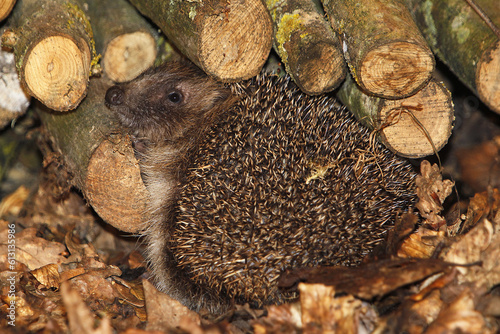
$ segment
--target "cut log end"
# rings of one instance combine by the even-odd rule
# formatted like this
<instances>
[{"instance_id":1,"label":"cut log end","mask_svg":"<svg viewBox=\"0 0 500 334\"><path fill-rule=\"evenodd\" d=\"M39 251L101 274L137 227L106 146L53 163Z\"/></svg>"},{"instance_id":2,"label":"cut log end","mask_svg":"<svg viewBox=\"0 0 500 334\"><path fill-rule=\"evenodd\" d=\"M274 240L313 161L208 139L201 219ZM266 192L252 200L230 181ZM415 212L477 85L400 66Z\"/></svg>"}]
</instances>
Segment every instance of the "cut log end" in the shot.
<instances>
[{"instance_id":1,"label":"cut log end","mask_svg":"<svg viewBox=\"0 0 500 334\"><path fill-rule=\"evenodd\" d=\"M247 79L257 75L268 57L272 44L272 24L269 14L261 1L232 2L227 6L227 10L219 15L210 15L206 17L200 36L200 65L207 73L225 81L234 81Z\"/></svg>"},{"instance_id":2,"label":"cut log end","mask_svg":"<svg viewBox=\"0 0 500 334\"><path fill-rule=\"evenodd\" d=\"M380 46L367 53L361 64L358 83L365 91L375 95L387 98L401 98L413 94L421 88L429 79L434 68L434 59L432 54L428 48L415 44L407 42L395 42Z\"/></svg>"},{"instance_id":3,"label":"cut log end","mask_svg":"<svg viewBox=\"0 0 500 334\"><path fill-rule=\"evenodd\" d=\"M331 91L339 86L344 79L347 73L347 69L341 52L334 45L327 43L319 43L301 53L297 59L290 57L290 68L293 73L294 79L303 92L313 95L319 94Z\"/></svg>"},{"instance_id":4,"label":"cut log end","mask_svg":"<svg viewBox=\"0 0 500 334\"><path fill-rule=\"evenodd\" d=\"M4 20L9 14L13 8L15 3L16 3L16 0L0 0L0 21Z\"/></svg>"},{"instance_id":5,"label":"cut log end","mask_svg":"<svg viewBox=\"0 0 500 334\"><path fill-rule=\"evenodd\" d=\"M134 233L138 232L143 228L144 216L148 193L141 179L139 167L129 140L113 138L114 143L104 140L94 152L89 162L85 184L85 190L86 198L101 218L119 230Z\"/></svg>"},{"instance_id":6,"label":"cut log end","mask_svg":"<svg viewBox=\"0 0 500 334\"><path fill-rule=\"evenodd\" d=\"M103 59L103 67L110 79L116 82L124 82L132 80L148 68L152 66L156 58L157 52L155 39L149 33L140 31L122 35L113 39L107 46Z\"/></svg>"},{"instance_id":7,"label":"cut log end","mask_svg":"<svg viewBox=\"0 0 500 334\"><path fill-rule=\"evenodd\" d=\"M401 156L412 158L418 158L434 154L435 153L431 140L437 152L447 143L452 131L454 118L453 105L449 91L442 84L435 81L430 81L428 85L416 94L407 98L399 100L386 100L380 112L380 117L384 120L380 134L387 147Z\"/></svg>"},{"instance_id":8,"label":"cut log end","mask_svg":"<svg viewBox=\"0 0 500 334\"><path fill-rule=\"evenodd\" d=\"M89 73L90 53L88 49L83 52L75 43L72 39L62 36L50 36L42 40L34 46L25 59L24 73L23 77L29 93L50 108L59 111L65 111L75 109L86 93Z\"/></svg>"},{"instance_id":9,"label":"cut log end","mask_svg":"<svg viewBox=\"0 0 500 334\"><path fill-rule=\"evenodd\" d=\"M491 51L486 53L481 60L478 66L476 80L476 84L479 96L494 112L500 113L500 41L498 41Z\"/></svg>"}]
</instances>

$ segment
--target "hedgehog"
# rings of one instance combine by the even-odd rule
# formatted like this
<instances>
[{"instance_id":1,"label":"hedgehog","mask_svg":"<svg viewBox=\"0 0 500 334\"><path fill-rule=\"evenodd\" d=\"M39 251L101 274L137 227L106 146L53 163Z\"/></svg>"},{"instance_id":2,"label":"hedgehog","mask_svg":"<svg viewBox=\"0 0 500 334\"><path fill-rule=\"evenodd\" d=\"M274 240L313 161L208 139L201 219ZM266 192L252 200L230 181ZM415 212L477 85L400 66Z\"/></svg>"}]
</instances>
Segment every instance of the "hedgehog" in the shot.
<instances>
[{"instance_id":1,"label":"hedgehog","mask_svg":"<svg viewBox=\"0 0 500 334\"><path fill-rule=\"evenodd\" d=\"M220 84L192 64L177 62L165 64L147 71L133 81L113 86L106 92L105 103L115 113L121 128L131 136L144 183L150 195L144 234L149 265L158 288L195 311L205 310L219 315L238 302L248 302L258 306L282 302L294 297L278 290L277 280L284 271L295 268L332 265L355 266L381 242L394 224L397 215L415 204L415 172L408 161L398 157L373 139L373 132L363 126L331 95L309 96L301 92L288 76L279 77L264 73L242 83Z\"/></svg>"}]
</instances>

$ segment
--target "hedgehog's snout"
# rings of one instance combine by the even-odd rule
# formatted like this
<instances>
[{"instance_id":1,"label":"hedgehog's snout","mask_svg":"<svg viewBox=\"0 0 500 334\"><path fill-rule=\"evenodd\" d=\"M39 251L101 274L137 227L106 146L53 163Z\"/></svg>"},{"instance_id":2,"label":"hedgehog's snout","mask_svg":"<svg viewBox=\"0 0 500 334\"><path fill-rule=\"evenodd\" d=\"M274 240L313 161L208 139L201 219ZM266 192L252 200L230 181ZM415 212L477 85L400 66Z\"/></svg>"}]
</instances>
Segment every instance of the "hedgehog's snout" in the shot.
<instances>
[{"instance_id":1,"label":"hedgehog's snout","mask_svg":"<svg viewBox=\"0 0 500 334\"><path fill-rule=\"evenodd\" d=\"M105 97L105 101L108 106L117 106L123 104L124 100L125 93L121 87L116 85L111 87L107 90Z\"/></svg>"}]
</instances>

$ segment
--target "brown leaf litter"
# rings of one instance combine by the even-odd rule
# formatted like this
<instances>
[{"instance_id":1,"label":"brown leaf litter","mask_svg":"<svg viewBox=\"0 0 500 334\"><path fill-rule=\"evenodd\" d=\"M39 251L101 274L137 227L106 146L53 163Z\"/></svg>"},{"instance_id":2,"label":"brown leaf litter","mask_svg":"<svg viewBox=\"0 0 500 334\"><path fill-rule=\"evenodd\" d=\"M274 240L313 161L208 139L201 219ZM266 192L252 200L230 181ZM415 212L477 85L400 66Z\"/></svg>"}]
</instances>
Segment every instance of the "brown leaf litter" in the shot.
<instances>
[{"instance_id":1,"label":"brown leaf litter","mask_svg":"<svg viewBox=\"0 0 500 334\"><path fill-rule=\"evenodd\" d=\"M0 253L0 313L7 314L11 300L16 304L16 328L7 326L8 317L1 317L0 326L13 332L129 333L347 333L438 333L458 331L466 333L494 333L499 329L500 303L498 287L500 283L500 193L495 189L477 194L468 204L466 212L447 222L442 212L443 202L452 190L453 183L443 179L437 166L424 163L418 183L420 222L418 215L410 212L401 216L388 239L387 248L356 268L336 267L300 268L283 274L279 282L281 288L300 292L298 301L259 310L244 304L218 319L209 319L191 311L158 290L149 282L144 260L137 249L140 244L132 236L117 237L117 233L101 222L75 193L54 202L41 187L31 198L24 189L0 205L11 220L0 220L0 244L7 245L8 230L13 215L16 223L16 264L11 268L6 254ZM15 297L9 296L8 278L15 272Z\"/></svg>"}]
</instances>

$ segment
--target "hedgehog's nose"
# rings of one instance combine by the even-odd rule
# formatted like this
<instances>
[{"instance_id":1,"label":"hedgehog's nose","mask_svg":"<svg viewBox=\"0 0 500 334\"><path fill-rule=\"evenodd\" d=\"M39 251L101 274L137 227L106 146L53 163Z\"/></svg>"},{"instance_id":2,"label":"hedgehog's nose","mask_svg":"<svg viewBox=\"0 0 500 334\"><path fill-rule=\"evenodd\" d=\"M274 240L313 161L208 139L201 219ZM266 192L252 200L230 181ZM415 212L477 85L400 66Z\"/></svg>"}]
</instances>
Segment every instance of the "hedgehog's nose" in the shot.
<instances>
[{"instance_id":1,"label":"hedgehog's nose","mask_svg":"<svg viewBox=\"0 0 500 334\"><path fill-rule=\"evenodd\" d=\"M107 91L105 96L105 100L108 105L113 106L121 105L124 101L124 91L120 87L115 85L115 86L110 87Z\"/></svg>"}]
</instances>

